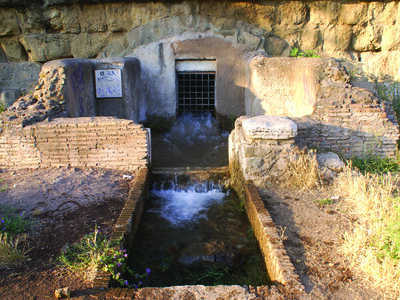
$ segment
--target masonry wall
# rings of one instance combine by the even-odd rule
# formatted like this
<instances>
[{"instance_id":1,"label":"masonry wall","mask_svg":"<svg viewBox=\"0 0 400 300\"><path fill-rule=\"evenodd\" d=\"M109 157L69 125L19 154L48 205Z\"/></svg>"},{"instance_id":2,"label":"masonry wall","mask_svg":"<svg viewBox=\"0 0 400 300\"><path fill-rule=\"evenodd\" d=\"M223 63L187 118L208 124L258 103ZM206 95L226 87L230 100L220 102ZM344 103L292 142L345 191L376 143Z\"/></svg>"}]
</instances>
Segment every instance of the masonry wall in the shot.
<instances>
[{"instance_id":1,"label":"masonry wall","mask_svg":"<svg viewBox=\"0 0 400 300\"><path fill-rule=\"evenodd\" d=\"M79 167L113 169L135 171L149 162L148 142L149 138L148 133L142 126L135 124L131 121L105 117L89 118L57 119L53 121L24 127L11 127L3 129L4 131L0 136L0 168L16 168Z\"/></svg>"},{"instance_id":2,"label":"masonry wall","mask_svg":"<svg viewBox=\"0 0 400 300\"><path fill-rule=\"evenodd\" d=\"M397 142L399 138L399 128L393 108L392 103L383 101L376 98L369 99L365 97L367 101L363 103L358 103L351 98L347 99L341 98L327 99L321 96L313 114L309 116L296 119L298 130L298 135L297 139L300 144L340 153L349 159L354 156L365 157L373 155L395 157L397 149Z\"/></svg>"}]
</instances>

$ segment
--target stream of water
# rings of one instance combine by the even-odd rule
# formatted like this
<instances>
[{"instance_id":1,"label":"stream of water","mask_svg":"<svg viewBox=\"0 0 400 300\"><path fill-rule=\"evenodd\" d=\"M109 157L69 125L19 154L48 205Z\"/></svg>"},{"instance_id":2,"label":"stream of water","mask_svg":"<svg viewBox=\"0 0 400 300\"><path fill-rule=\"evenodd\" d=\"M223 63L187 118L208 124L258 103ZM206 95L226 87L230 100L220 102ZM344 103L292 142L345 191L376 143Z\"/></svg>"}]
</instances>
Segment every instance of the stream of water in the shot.
<instances>
[{"instance_id":1,"label":"stream of water","mask_svg":"<svg viewBox=\"0 0 400 300\"><path fill-rule=\"evenodd\" d=\"M220 131L218 123L210 116L184 116L176 122L169 133L155 138L156 143L153 142L153 160L161 170L152 174L152 186L143 216L129 256L129 266L138 272L150 267L151 275L146 279L145 286L166 286L199 284L208 285L261 285L268 284L268 277L264 262L242 203L234 191L227 190L225 183L229 177L227 169L223 172L219 170L192 171L199 167L219 167L228 165L227 142L228 134Z\"/></svg>"}]
</instances>

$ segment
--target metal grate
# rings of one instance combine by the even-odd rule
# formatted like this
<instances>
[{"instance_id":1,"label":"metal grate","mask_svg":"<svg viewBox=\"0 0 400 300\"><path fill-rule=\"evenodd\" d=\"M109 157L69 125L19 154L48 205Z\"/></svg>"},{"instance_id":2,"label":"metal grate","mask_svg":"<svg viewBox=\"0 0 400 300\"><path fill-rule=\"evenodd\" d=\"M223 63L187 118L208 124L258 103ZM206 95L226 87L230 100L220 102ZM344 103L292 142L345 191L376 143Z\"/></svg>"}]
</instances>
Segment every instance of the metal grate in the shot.
<instances>
[{"instance_id":1,"label":"metal grate","mask_svg":"<svg viewBox=\"0 0 400 300\"><path fill-rule=\"evenodd\" d=\"M191 113L198 113L209 112L213 114L215 109L215 72L177 72L178 82L178 106L177 108L178 114Z\"/></svg>"}]
</instances>

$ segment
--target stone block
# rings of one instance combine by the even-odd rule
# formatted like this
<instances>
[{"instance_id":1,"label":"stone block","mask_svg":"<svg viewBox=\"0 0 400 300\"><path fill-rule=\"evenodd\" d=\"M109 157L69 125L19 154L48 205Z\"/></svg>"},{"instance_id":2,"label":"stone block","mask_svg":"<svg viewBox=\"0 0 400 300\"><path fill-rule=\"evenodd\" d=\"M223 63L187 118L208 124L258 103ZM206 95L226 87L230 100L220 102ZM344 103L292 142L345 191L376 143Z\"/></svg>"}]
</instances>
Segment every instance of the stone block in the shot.
<instances>
[{"instance_id":1,"label":"stone block","mask_svg":"<svg viewBox=\"0 0 400 300\"><path fill-rule=\"evenodd\" d=\"M314 1L309 3L310 13L310 22L314 24L322 24L329 25L337 23L340 10L341 7L339 2L331 1Z\"/></svg>"},{"instance_id":2,"label":"stone block","mask_svg":"<svg viewBox=\"0 0 400 300\"><path fill-rule=\"evenodd\" d=\"M360 3L343 3L341 6L339 13L339 24L356 25L363 25L367 23L368 21L368 3L362 2Z\"/></svg>"},{"instance_id":3,"label":"stone block","mask_svg":"<svg viewBox=\"0 0 400 300\"><path fill-rule=\"evenodd\" d=\"M385 51L393 51L400 50L400 34L399 25L394 26L394 25L390 26L386 26L383 28L382 41L382 50Z\"/></svg>"},{"instance_id":4,"label":"stone block","mask_svg":"<svg viewBox=\"0 0 400 300\"><path fill-rule=\"evenodd\" d=\"M84 5L81 10L79 18L79 22L82 32L92 33L93 32L103 32L107 30L107 23L106 19L105 8L103 4L97 5Z\"/></svg>"},{"instance_id":5,"label":"stone block","mask_svg":"<svg viewBox=\"0 0 400 300\"><path fill-rule=\"evenodd\" d=\"M14 10L0 7L0 21L1 19L0 26L0 36L11 36L20 34L21 32L18 22L16 14Z\"/></svg>"},{"instance_id":6,"label":"stone block","mask_svg":"<svg viewBox=\"0 0 400 300\"><path fill-rule=\"evenodd\" d=\"M286 117L270 116L258 116L250 118L243 121L242 126L245 133L248 137L255 139L275 139L280 140L291 139L297 136L297 126L295 122L290 119Z\"/></svg>"},{"instance_id":7,"label":"stone block","mask_svg":"<svg viewBox=\"0 0 400 300\"><path fill-rule=\"evenodd\" d=\"M23 46L17 38L5 38L0 40L1 44L7 60L9 62L18 62L27 61L28 57L24 47Z\"/></svg>"},{"instance_id":8,"label":"stone block","mask_svg":"<svg viewBox=\"0 0 400 300\"><path fill-rule=\"evenodd\" d=\"M44 11L44 16L47 21L47 25L48 23L50 28L49 28L52 32L69 33L80 33L80 26L78 21L79 14L79 10L77 6L69 6L67 7L60 7L50 8Z\"/></svg>"},{"instance_id":9,"label":"stone block","mask_svg":"<svg viewBox=\"0 0 400 300\"><path fill-rule=\"evenodd\" d=\"M112 32L125 32L130 30L133 26L132 10L134 10L134 6L130 3L109 3L111 4L106 4L105 9L106 19L108 30Z\"/></svg>"},{"instance_id":10,"label":"stone block","mask_svg":"<svg viewBox=\"0 0 400 300\"><path fill-rule=\"evenodd\" d=\"M304 23L306 19L307 13L307 9L306 4L299 1L291 1L282 4L277 7L276 16L276 21L278 24L282 24L286 25L293 24L298 25Z\"/></svg>"},{"instance_id":11,"label":"stone block","mask_svg":"<svg viewBox=\"0 0 400 300\"><path fill-rule=\"evenodd\" d=\"M272 57L279 56L286 56L289 54L290 46L285 40L280 38L280 37L273 35L271 35L267 37L266 36L264 44L264 48L267 54Z\"/></svg>"},{"instance_id":12,"label":"stone block","mask_svg":"<svg viewBox=\"0 0 400 300\"><path fill-rule=\"evenodd\" d=\"M17 16L20 27L23 34L32 34L45 33L46 31L44 24L45 19L42 14L43 14L43 10L25 8L16 12Z\"/></svg>"},{"instance_id":13,"label":"stone block","mask_svg":"<svg viewBox=\"0 0 400 300\"><path fill-rule=\"evenodd\" d=\"M67 58L72 56L71 49L70 41L68 35L60 34L48 34L46 35L35 34L31 35L24 35L21 40L21 41L25 48L28 53L29 59L31 61L44 61L61 58Z\"/></svg>"},{"instance_id":14,"label":"stone block","mask_svg":"<svg viewBox=\"0 0 400 300\"><path fill-rule=\"evenodd\" d=\"M383 27L379 25L374 26L370 25L366 27L361 26L357 26L353 27L353 35L351 43L353 50L362 52L365 51L377 51L381 49L381 40Z\"/></svg>"},{"instance_id":15,"label":"stone block","mask_svg":"<svg viewBox=\"0 0 400 300\"><path fill-rule=\"evenodd\" d=\"M99 53L107 44L109 40L110 34L108 33L94 33L90 34L86 33L81 34L74 37L71 43L71 50L73 57L78 58L92 58L96 57Z\"/></svg>"},{"instance_id":16,"label":"stone block","mask_svg":"<svg viewBox=\"0 0 400 300\"><path fill-rule=\"evenodd\" d=\"M352 36L352 29L350 25L337 25L332 28L327 28L323 33L323 44L324 50L330 52L347 51L350 45Z\"/></svg>"}]
</instances>

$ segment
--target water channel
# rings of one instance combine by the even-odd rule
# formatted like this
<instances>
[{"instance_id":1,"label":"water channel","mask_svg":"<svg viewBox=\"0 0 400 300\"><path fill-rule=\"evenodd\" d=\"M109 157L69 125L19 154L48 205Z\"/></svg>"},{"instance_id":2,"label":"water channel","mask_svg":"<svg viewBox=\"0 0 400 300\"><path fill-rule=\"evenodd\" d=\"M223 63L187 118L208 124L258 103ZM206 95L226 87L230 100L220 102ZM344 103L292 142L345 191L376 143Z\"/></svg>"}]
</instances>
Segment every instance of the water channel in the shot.
<instances>
[{"instance_id":1,"label":"water channel","mask_svg":"<svg viewBox=\"0 0 400 300\"><path fill-rule=\"evenodd\" d=\"M209 116L184 116L176 122L169 133L153 137L152 143L153 155L153 162L156 166L152 175L150 195L139 228L132 246L129 263L130 267L135 270L152 269L151 274L144 283L145 286L159 287L181 285L263 285L268 284L268 277L264 262L242 203L234 191L227 188L229 177L227 166L228 162L227 139L228 133L221 131L215 119Z\"/></svg>"}]
</instances>

